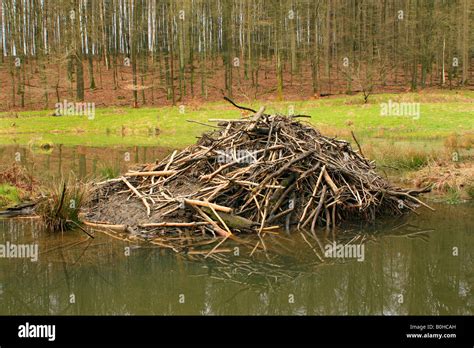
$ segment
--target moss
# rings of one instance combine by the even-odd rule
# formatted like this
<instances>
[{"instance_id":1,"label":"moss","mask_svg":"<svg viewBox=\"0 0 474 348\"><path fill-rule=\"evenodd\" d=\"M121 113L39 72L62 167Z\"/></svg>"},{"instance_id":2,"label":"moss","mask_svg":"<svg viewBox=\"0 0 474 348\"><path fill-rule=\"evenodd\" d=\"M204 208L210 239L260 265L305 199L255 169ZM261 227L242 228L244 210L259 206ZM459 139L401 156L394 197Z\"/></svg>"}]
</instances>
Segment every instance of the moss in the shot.
<instances>
[{"instance_id":1,"label":"moss","mask_svg":"<svg viewBox=\"0 0 474 348\"><path fill-rule=\"evenodd\" d=\"M15 187L11 185L7 184L0 184L0 208L4 208L10 206L20 203L20 194L19 190Z\"/></svg>"}]
</instances>

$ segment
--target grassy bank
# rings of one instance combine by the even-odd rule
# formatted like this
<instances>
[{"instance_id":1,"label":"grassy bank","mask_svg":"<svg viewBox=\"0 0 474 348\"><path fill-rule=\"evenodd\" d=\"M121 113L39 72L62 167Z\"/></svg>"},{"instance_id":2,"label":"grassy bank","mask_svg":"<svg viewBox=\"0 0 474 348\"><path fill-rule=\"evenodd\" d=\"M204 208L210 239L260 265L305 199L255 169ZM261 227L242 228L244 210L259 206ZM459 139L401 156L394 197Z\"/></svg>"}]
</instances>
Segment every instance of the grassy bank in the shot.
<instances>
[{"instance_id":1,"label":"grassy bank","mask_svg":"<svg viewBox=\"0 0 474 348\"><path fill-rule=\"evenodd\" d=\"M361 95L337 97L317 100L275 102L268 101L245 104L256 109L261 105L265 105L268 112L304 114L312 116L310 122L327 134L349 139L351 129L363 141L368 138L418 140L439 140L453 135L466 134L474 128L474 91L450 92L437 92L394 94L384 94L371 96L368 104L364 104ZM83 116L69 116L53 117L53 110L37 111L28 111L16 113L0 113L0 144L28 144L32 137L39 135L46 141L68 145L108 146L115 145L150 145L172 147L182 147L193 143L196 137L209 128L205 126L187 121L207 122L209 118L239 118L242 112L225 102L200 105L188 105L160 108L109 108L97 109L93 120ZM381 103L389 102L420 103L420 113L419 118L408 116L381 116Z\"/></svg>"}]
</instances>

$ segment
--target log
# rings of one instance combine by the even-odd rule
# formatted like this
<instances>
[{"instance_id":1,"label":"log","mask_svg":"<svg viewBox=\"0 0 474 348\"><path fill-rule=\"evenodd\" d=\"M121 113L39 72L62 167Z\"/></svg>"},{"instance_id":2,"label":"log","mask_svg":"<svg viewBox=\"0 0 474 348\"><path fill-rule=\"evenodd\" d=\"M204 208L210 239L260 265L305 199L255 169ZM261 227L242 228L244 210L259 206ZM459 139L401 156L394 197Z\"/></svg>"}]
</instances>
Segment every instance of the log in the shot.
<instances>
[{"instance_id":1,"label":"log","mask_svg":"<svg viewBox=\"0 0 474 348\"><path fill-rule=\"evenodd\" d=\"M234 229L245 230L250 230L254 227L258 225L258 223L240 216L223 212L222 211L219 215L225 223L229 226ZM212 214L211 219L213 215L217 220L219 218L213 214L211 209L203 206L202 210L208 214Z\"/></svg>"},{"instance_id":2,"label":"log","mask_svg":"<svg viewBox=\"0 0 474 348\"><path fill-rule=\"evenodd\" d=\"M232 213L232 208L227 207L212 203L203 201L188 199L184 199L184 203L190 205L195 206L206 207L210 208L212 206L215 210L227 213Z\"/></svg>"}]
</instances>

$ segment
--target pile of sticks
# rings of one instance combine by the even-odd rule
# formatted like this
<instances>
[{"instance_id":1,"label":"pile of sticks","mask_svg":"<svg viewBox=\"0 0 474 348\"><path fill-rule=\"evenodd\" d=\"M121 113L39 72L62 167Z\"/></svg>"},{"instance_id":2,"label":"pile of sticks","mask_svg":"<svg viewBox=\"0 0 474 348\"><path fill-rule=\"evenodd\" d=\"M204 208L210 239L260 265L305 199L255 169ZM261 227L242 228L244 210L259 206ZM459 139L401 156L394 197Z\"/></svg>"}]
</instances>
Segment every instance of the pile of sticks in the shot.
<instances>
[{"instance_id":1,"label":"pile of sticks","mask_svg":"<svg viewBox=\"0 0 474 348\"><path fill-rule=\"evenodd\" d=\"M156 244L169 247L176 251L201 252L193 247L207 245L218 239L214 247L205 253L224 251L221 244L228 238L241 241L239 234L251 233L261 238L256 248L266 247L261 236L301 230L315 235L320 230L332 230L344 221L353 220L373 221L377 216L386 214L393 215L415 210L420 204L429 207L416 197L421 191L407 190L395 187L376 173L374 164L363 156L361 149L353 150L348 142L324 136L308 124L298 120L298 116L266 115L263 107L250 117L239 119L210 119L215 130L201 136L197 143L181 151L176 151L158 163L143 165L119 178L100 183L87 219L93 222L102 221L152 239ZM125 206L131 202L141 202L143 212L136 214L136 221L122 226L116 218L93 213L98 211L111 200L120 200Z\"/></svg>"}]
</instances>

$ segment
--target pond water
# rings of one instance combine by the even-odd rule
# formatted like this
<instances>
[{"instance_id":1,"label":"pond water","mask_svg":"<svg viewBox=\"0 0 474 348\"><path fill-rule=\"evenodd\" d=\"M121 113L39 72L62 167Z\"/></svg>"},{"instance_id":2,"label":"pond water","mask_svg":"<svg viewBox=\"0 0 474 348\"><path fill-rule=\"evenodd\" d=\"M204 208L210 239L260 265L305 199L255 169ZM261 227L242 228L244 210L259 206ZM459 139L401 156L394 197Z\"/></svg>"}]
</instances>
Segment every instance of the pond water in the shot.
<instances>
[{"instance_id":1,"label":"pond water","mask_svg":"<svg viewBox=\"0 0 474 348\"><path fill-rule=\"evenodd\" d=\"M251 264L257 270L262 269L259 277L232 271L232 264L225 270L214 260L190 260L184 256L145 245L134 245L98 232L93 240L79 230L60 235L43 231L35 219L0 219L0 245L38 245L38 260L33 262L30 258L0 258L0 315L35 314L147 314L170 315L200 314L207 315L285 315L446 314L472 315L474 311L473 287L474 283L474 204L449 205L435 204L436 212L420 208L419 213L382 221L376 225L357 227L355 231L371 237L364 239L363 260L354 258L329 259L309 265L299 264L302 255L307 259L315 257L311 250L302 248L289 238L287 248L295 250L295 257L281 258L276 277L260 263ZM2 148L0 152L1 163L8 163L19 151L22 162L44 176L56 176L71 170L81 177L94 176L99 172L99 163L106 161L121 170L135 162L150 161L165 155L168 150L156 148L63 148L60 155L56 148L52 153L32 153L29 149L11 146ZM237 257L242 261L254 261L243 254ZM123 161L125 153L131 154L129 161Z\"/></svg>"}]
</instances>

